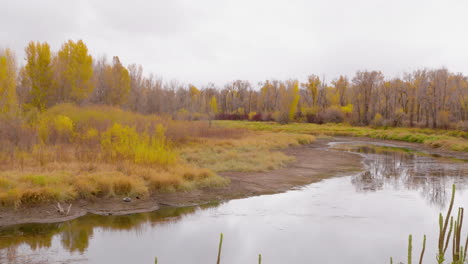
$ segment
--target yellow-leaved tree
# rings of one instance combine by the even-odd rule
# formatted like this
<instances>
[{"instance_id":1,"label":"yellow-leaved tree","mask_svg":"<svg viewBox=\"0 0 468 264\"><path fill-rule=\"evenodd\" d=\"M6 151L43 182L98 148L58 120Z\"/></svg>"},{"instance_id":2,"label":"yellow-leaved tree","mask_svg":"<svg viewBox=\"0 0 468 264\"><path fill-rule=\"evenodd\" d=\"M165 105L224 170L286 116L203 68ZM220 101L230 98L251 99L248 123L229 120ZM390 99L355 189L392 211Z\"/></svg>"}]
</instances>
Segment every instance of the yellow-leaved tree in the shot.
<instances>
[{"instance_id":1,"label":"yellow-leaved tree","mask_svg":"<svg viewBox=\"0 0 468 264\"><path fill-rule=\"evenodd\" d=\"M15 58L13 54L8 48L4 50L0 50L0 113L6 113L16 110L18 105L16 91L16 65Z\"/></svg>"},{"instance_id":2,"label":"yellow-leaved tree","mask_svg":"<svg viewBox=\"0 0 468 264\"><path fill-rule=\"evenodd\" d=\"M197 112L199 104L200 96L201 96L201 92L198 88L193 85L190 84L189 87L190 101L191 111L196 112Z\"/></svg>"},{"instance_id":3,"label":"yellow-leaved tree","mask_svg":"<svg viewBox=\"0 0 468 264\"><path fill-rule=\"evenodd\" d=\"M210 101L209 104L209 125L211 128L211 123L215 116L218 112L218 106L217 101L215 96L212 96Z\"/></svg>"},{"instance_id":4,"label":"yellow-leaved tree","mask_svg":"<svg viewBox=\"0 0 468 264\"><path fill-rule=\"evenodd\" d=\"M291 100L289 108L289 120L293 120L296 112L297 112L298 108L299 98L300 100L299 89L299 85L298 81L294 81L293 85L291 88L290 92Z\"/></svg>"},{"instance_id":5,"label":"yellow-leaved tree","mask_svg":"<svg viewBox=\"0 0 468 264\"><path fill-rule=\"evenodd\" d=\"M131 85L131 81L130 76L128 71L121 63L118 57L114 55L113 62L113 66L107 65L104 72L106 85L108 87L105 93L105 103L112 105L122 105L127 103L129 97Z\"/></svg>"},{"instance_id":6,"label":"yellow-leaved tree","mask_svg":"<svg viewBox=\"0 0 468 264\"><path fill-rule=\"evenodd\" d=\"M60 99L59 101L70 101L80 103L89 97L94 88L94 83L92 79L93 75L93 59L88 53L88 48L82 40L75 42L71 40L64 43L58 53L57 62L57 70L59 74L58 87L58 91Z\"/></svg>"},{"instance_id":7,"label":"yellow-leaved tree","mask_svg":"<svg viewBox=\"0 0 468 264\"><path fill-rule=\"evenodd\" d=\"M318 97L318 93L321 82L319 77L315 75L310 75L308 78L308 82L302 85L306 88L306 89L308 93L309 93L311 97L312 107L314 107L317 105Z\"/></svg>"},{"instance_id":8,"label":"yellow-leaved tree","mask_svg":"<svg viewBox=\"0 0 468 264\"><path fill-rule=\"evenodd\" d=\"M217 114L218 110L218 108L217 101L215 96L212 96L210 102L210 110L213 114Z\"/></svg>"},{"instance_id":9,"label":"yellow-leaved tree","mask_svg":"<svg viewBox=\"0 0 468 264\"><path fill-rule=\"evenodd\" d=\"M52 71L52 58L49 44L46 42L43 43L31 41L25 49L26 57L26 64L22 73L22 78L23 84L29 88L31 100L30 104L42 111L50 104L49 100L52 93L53 72Z\"/></svg>"}]
</instances>

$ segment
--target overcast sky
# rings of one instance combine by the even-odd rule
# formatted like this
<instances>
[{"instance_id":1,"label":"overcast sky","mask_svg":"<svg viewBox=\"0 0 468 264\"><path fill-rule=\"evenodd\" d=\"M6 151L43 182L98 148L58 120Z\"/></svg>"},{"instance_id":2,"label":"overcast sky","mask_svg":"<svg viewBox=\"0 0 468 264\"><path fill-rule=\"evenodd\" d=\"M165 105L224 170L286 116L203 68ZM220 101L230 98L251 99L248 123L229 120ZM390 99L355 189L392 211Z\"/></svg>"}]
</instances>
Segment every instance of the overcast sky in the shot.
<instances>
[{"instance_id":1,"label":"overcast sky","mask_svg":"<svg viewBox=\"0 0 468 264\"><path fill-rule=\"evenodd\" d=\"M125 65L134 63L143 65L145 73L154 73L166 80L175 79L200 85L209 82L220 84L237 79L246 79L255 83L267 79L305 78L312 73L325 77L329 81L341 74L352 76L356 70L373 69L380 70L390 76L399 76L403 72L422 67L446 67L453 71L468 74L468 0L240 0L134 0L130 1L112 0L73 1L61 0L0 0L3 12L0 16L0 47L13 48L24 63L24 48L30 40L47 41L56 51L66 39L84 40L93 56L107 55L108 59L117 54Z\"/></svg>"}]
</instances>

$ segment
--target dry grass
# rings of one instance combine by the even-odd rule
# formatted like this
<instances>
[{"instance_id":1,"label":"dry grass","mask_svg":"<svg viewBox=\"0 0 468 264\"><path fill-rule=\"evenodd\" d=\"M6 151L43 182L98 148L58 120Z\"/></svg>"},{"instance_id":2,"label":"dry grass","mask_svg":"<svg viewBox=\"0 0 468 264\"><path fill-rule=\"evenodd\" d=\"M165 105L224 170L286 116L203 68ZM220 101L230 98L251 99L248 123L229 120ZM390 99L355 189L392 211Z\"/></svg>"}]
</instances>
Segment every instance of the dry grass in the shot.
<instances>
[{"instance_id":1,"label":"dry grass","mask_svg":"<svg viewBox=\"0 0 468 264\"><path fill-rule=\"evenodd\" d=\"M208 168L217 172L228 171L262 171L275 169L294 159L277 150L286 147L310 143L314 140L313 136L301 134L256 132L258 133L251 133L240 139L203 139L181 148L181 156L189 162L198 166Z\"/></svg>"},{"instance_id":2,"label":"dry grass","mask_svg":"<svg viewBox=\"0 0 468 264\"><path fill-rule=\"evenodd\" d=\"M13 206L17 207L24 204L32 204L61 201L67 201L79 198L94 199L98 197L147 196L154 192L166 192L191 189L209 186L214 187L228 184L229 180L221 177L208 169L200 168L180 161L177 165L166 168L144 166L128 162L124 162L118 165L109 163L89 164L77 162L65 163L50 163L45 167L28 168L24 170L17 170L13 169L0 172L0 203L4 206Z\"/></svg>"}]
</instances>

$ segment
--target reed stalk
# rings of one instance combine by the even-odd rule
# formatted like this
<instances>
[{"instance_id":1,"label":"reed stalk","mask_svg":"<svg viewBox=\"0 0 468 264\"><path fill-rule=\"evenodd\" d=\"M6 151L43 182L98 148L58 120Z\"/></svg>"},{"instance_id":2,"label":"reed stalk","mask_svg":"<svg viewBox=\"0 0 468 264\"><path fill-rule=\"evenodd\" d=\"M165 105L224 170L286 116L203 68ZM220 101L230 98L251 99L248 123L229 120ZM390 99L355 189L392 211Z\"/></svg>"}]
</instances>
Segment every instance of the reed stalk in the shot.
<instances>
[{"instance_id":1,"label":"reed stalk","mask_svg":"<svg viewBox=\"0 0 468 264\"><path fill-rule=\"evenodd\" d=\"M410 233L408 240L408 264L412 264L412 236Z\"/></svg>"},{"instance_id":2,"label":"reed stalk","mask_svg":"<svg viewBox=\"0 0 468 264\"><path fill-rule=\"evenodd\" d=\"M221 233L220 236L219 246L218 250L217 263L218 264L220 264L221 254L222 245L223 239L223 233Z\"/></svg>"},{"instance_id":3,"label":"reed stalk","mask_svg":"<svg viewBox=\"0 0 468 264\"><path fill-rule=\"evenodd\" d=\"M455 194L455 183L452 187L452 194L450 204L444 221L444 219L441 212L439 215L439 234L438 249L438 253L436 258L438 262L438 264L442 264L445 260L445 255L453 228L453 217L451 217L451 213L453 206ZM449 223L449 218L450 220L450 227L448 235L445 234L447 234L447 230Z\"/></svg>"},{"instance_id":4,"label":"reed stalk","mask_svg":"<svg viewBox=\"0 0 468 264\"><path fill-rule=\"evenodd\" d=\"M424 235L423 241L423 245L419 261L419 264L422 264L423 259L425 251L426 243L426 235Z\"/></svg>"}]
</instances>

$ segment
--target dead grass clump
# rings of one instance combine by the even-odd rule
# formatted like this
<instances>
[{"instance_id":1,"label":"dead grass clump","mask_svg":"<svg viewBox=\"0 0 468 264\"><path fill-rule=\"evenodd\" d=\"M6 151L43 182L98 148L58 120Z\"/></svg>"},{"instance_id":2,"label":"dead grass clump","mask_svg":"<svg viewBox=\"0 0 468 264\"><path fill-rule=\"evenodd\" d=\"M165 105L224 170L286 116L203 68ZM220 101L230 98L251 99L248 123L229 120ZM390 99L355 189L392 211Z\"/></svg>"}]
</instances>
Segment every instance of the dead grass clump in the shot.
<instances>
[{"instance_id":1,"label":"dead grass clump","mask_svg":"<svg viewBox=\"0 0 468 264\"><path fill-rule=\"evenodd\" d=\"M4 205L10 205L19 206L23 204L33 204L47 202L71 200L77 198L77 193L73 186L69 183L70 176L69 174L56 172L49 174L38 174L30 172L7 171L0 173L0 203Z\"/></svg>"},{"instance_id":2,"label":"dead grass clump","mask_svg":"<svg viewBox=\"0 0 468 264\"><path fill-rule=\"evenodd\" d=\"M76 179L78 192L82 197L101 196L109 197L122 196L147 196L149 193L144 181L140 178L127 175L117 171L111 172L100 172L77 176Z\"/></svg>"},{"instance_id":3,"label":"dead grass clump","mask_svg":"<svg viewBox=\"0 0 468 264\"><path fill-rule=\"evenodd\" d=\"M279 151L274 151L279 149L297 145L311 143L315 138L310 135L281 133L252 133L240 139L210 139L200 140L184 147L181 150L181 156L188 162L200 167L208 168L216 172L229 171L263 171L275 169L280 167L294 159Z\"/></svg>"},{"instance_id":4,"label":"dead grass clump","mask_svg":"<svg viewBox=\"0 0 468 264\"><path fill-rule=\"evenodd\" d=\"M182 143L195 138L202 138L235 139L241 138L247 134L248 130L244 129L228 128L214 125L210 126L208 122L204 121L168 121L163 124L167 127L167 135L170 140L177 142Z\"/></svg>"}]
</instances>

